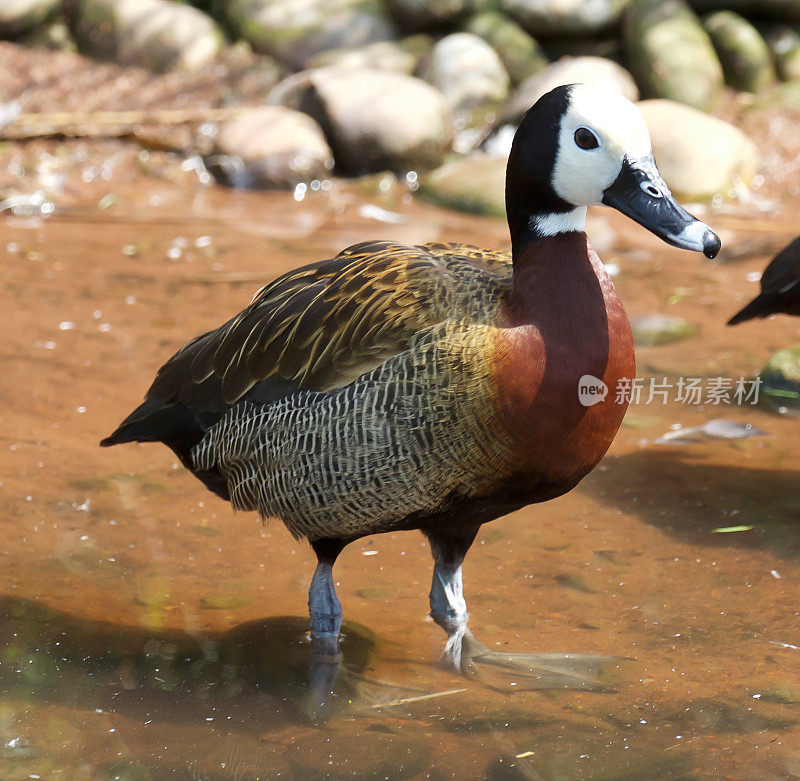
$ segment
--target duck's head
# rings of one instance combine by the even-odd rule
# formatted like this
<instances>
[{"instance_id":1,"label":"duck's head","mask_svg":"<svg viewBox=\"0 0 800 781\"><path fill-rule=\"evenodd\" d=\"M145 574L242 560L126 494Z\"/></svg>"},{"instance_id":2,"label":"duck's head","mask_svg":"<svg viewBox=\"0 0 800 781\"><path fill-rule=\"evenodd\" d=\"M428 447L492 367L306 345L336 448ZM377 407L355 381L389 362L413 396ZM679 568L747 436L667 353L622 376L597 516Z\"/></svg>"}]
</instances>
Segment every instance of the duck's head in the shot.
<instances>
[{"instance_id":1,"label":"duck's head","mask_svg":"<svg viewBox=\"0 0 800 781\"><path fill-rule=\"evenodd\" d=\"M640 112L631 102L615 91L593 85L575 84L556 88L542 96L524 117L515 137L509 159L506 187L506 204L514 244L532 238L584 230L586 206L603 204L614 207L674 246L702 252L709 258L715 257L722 246L719 237L704 223L693 217L675 200L656 167L647 126Z\"/></svg>"}]
</instances>

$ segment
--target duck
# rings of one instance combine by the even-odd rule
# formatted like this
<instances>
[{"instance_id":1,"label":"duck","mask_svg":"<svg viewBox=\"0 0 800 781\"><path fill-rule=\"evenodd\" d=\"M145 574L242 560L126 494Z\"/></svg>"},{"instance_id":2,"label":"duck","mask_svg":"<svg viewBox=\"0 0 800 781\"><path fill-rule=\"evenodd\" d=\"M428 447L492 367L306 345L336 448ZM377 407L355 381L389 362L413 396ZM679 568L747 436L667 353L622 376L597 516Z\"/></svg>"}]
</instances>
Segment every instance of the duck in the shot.
<instances>
[{"instance_id":1,"label":"duck","mask_svg":"<svg viewBox=\"0 0 800 781\"><path fill-rule=\"evenodd\" d=\"M190 340L159 369L145 399L101 445L158 441L170 448L193 475L237 510L257 511L262 519L279 518L295 538L307 540L318 558L308 593L312 654L335 665L341 658L342 608L335 589L333 566L344 547L361 537L417 529L428 539L434 565L429 601L431 618L448 634L442 661L456 672L468 674L480 663L502 663L470 633L461 566L482 525L527 505L553 499L573 489L604 457L624 417L635 363L632 333L621 301L586 233L587 206L606 205L623 213L671 245L714 257L720 250L720 237L677 203L656 167L647 127L637 107L612 89L575 84L557 87L540 98L522 118L508 158L505 196L511 243L510 253L449 242L409 246L389 241L367 241L282 275L258 291L249 305L218 328ZM607 390L602 400L581 401L580 383ZM552 657L539 654L540 668L553 672ZM504 660L518 669L521 656ZM533 672L534 654L522 664Z\"/></svg>"},{"instance_id":2,"label":"duck","mask_svg":"<svg viewBox=\"0 0 800 781\"><path fill-rule=\"evenodd\" d=\"M732 326L757 317L762 318L779 313L800 316L800 235L777 254L766 267L761 277L760 283L761 293L728 320L727 325Z\"/></svg>"}]
</instances>

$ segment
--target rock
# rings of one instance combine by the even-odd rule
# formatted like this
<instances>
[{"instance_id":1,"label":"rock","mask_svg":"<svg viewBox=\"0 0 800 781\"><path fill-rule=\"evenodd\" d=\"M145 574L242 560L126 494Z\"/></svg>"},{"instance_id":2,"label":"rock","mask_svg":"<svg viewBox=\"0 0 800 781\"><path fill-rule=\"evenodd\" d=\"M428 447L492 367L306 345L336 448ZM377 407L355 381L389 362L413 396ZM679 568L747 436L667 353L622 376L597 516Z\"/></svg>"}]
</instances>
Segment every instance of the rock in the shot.
<instances>
[{"instance_id":1,"label":"rock","mask_svg":"<svg viewBox=\"0 0 800 781\"><path fill-rule=\"evenodd\" d=\"M54 51L77 52L77 45L73 38L69 29L65 24L57 22L47 25L38 27L21 39L20 42L27 46L49 49Z\"/></svg>"},{"instance_id":2,"label":"rock","mask_svg":"<svg viewBox=\"0 0 800 781\"><path fill-rule=\"evenodd\" d=\"M630 316L630 322L635 346L659 346L681 341L696 333L697 326L680 317L657 313L655 314Z\"/></svg>"},{"instance_id":3,"label":"rock","mask_svg":"<svg viewBox=\"0 0 800 781\"><path fill-rule=\"evenodd\" d=\"M800 4L795 0L689 0L690 5L700 13L723 10L730 10L742 15L768 16L786 22L800 22Z\"/></svg>"},{"instance_id":4,"label":"rock","mask_svg":"<svg viewBox=\"0 0 800 781\"><path fill-rule=\"evenodd\" d=\"M452 161L422 177L419 193L423 198L436 204L457 210L486 215L505 216L505 189L506 159L483 155L477 155Z\"/></svg>"},{"instance_id":5,"label":"rock","mask_svg":"<svg viewBox=\"0 0 800 781\"><path fill-rule=\"evenodd\" d=\"M566 35L573 36L591 34L613 27L631 0L500 0L499 6L531 34L535 36L551 36Z\"/></svg>"},{"instance_id":6,"label":"rock","mask_svg":"<svg viewBox=\"0 0 800 781\"><path fill-rule=\"evenodd\" d=\"M722 65L725 79L728 84L736 89L754 93L758 93L776 79L769 48L757 30L741 16L729 11L720 11L709 15L704 21L704 26L710 37Z\"/></svg>"},{"instance_id":7,"label":"rock","mask_svg":"<svg viewBox=\"0 0 800 781\"><path fill-rule=\"evenodd\" d=\"M671 190L680 198L687 200L707 199L718 193L727 194L740 181L748 184L757 171L758 153L756 146L742 131L730 124L685 105L665 100L647 100L638 104L648 126L658 167Z\"/></svg>"},{"instance_id":8,"label":"rock","mask_svg":"<svg viewBox=\"0 0 800 781\"><path fill-rule=\"evenodd\" d=\"M333 168L333 154L319 126L306 114L279 106L264 106L246 110L221 125L216 139L214 155L206 158L206 164L215 176L225 184L240 187L292 187L300 182L325 178Z\"/></svg>"},{"instance_id":9,"label":"rock","mask_svg":"<svg viewBox=\"0 0 800 781\"><path fill-rule=\"evenodd\" d=\"M774 59L777 72L780 79L784 81L800 80L800 32L784 24L770 25L764 29L765 39Z\"/></svg>"},{"instance_id":10,"label":"rock","mask_svg":"<svg viewBox=\"0 0 800 781\"><path fill-rule=\"evenodd\" d=\"M253 45L256 51L271 54L294 68L303 68L314 55L326 50L336 48L354 49L377 41L390 40L396 37L393 24L376 0L263 0L230 0L226 13L231 26Z\"/></svg>"},{"instance_id":11,"label":"rock","mask_svg":"<svg viewBox=\"0 0 800 781\"><path fill-rule=\"evenodd\" d=\"M496 105L507 96L509 84L509 77L497 53L486 41L475 35L463 32L451 34L441 39L435 46L420 75L441 92L453 112L464 113L483 107Z\"/></svg>"},{"instance_id":12,"label":"rock","mask_svg":"<svg viewBox=\"0 0 800 781\"><path fill-rule=\"evenodd\" d=\"M357 49L331 49L320 53L311 58L309 62L309 67L320 67L331 66L392 71L411 75L417 67L418 57L393 41L379 41Z\"/></svg>"},{"instance_id":13,"label":"rock","mask_svg":"<svg viewBox=\"0 0 800 781\"><path fill-rule=\"evenodd\" d=\"M439 165L452 143L453 129L449 111L442 95L430 85L417 78L387 71L363 70L330 67L310 70L295 74L277 85L269 95L268 101L304 111L316 119L325 131L339 169L344 173L355 174L386 170L400 171L419 168L427 169Z\"/></svg>"},{"instance_id":14,"label":"rock","mask_svg":"<svg viewBox=\"0 0 800 781\"><path fill-rule=\"evenodd\" d=\"M771 357L759 374L762 384L760 390L760 401L767 407L782 414L800 415L800 343L790 348L780 350Z\"/></svg>"},{"instance_id":15,"label":"rock","mask_svg":"<svg viewBox=\"0 0 800 781\"><path fill-rule=\"evenodd\" d=\"M719 97L724 83L722 69L711 42L698 18L683 0L633 0L624 17L623 38L629 67L645 97L661 97L685 103L701 110L708 110Z\"/></svg>"},{"instance_id":16,"label":"rock","mask_svg":"<svg viewBox=\"0 0 800 781\"><path fill-rule=\"evenodd\" d=\"M634 102L640 96L635 82L629 72L613 61L595 57L565 58L530 77L517 88L503 109L501 122L518 123L525 112L544 94L557 86L574 83L601 84L615 89Z\"/></svg>"},{"instance_id":17,"label":"rock","mask_svg":"<svg viewBox=\"0 0 800 781\"><path fill-rule=\"evenodd\" d=\"M546 67L550 63L539 44L519 25L508 16L500 12L489 10L476 15L467 20L464 26L464 30L485 40L500 57L513 84L519 84L530 76Z\"/></svg>"},{"instance_id":18,"label":"rock","mask_svg":"<svg viewBox=\"0 0 800 781\"><path fill-rule=\"evenodd\" d=\"M418 62L430 55L435 43L434 38L426 33L418 33L405 37L399 41L400 47L405 51L411 54L416 58Z\"/></svg>"},{"instance_id":19,"label":"rock","mask_svg":"<svg viewBox=\"0 0 800 781\"><path fill-rule=\"evenodd\" d=\"M392 14L404 29L410 31L418 31L433 28L440 28L468 15L482 10L489 5L489 0L387 0L387 4Z\"/></svg>"},{"instance_id":20,"label":"rock","mask_svg":"<svg viewBox=\"0 0 800 781\"><path fill-rule=\"evenodd\" d=\"M127 65L136 65L159 71L179 69L184 70L195 70L214 60L220 51L223 40L221 32L209 16L192 7L162 0L80 0L75 31L81 47L93 56L108 59Z\"/></svg>"},{"instance_id":21,"label":"rock","mask_svg":"<svg viewBox=\"0 0 800 781\"><path fill-rule=\"evenodd\" d=\"M1 0L0 5L0 38L15 38L31 30L44 22L58 12L62 5L62 0Z\"/></svg>"}]
</instances>

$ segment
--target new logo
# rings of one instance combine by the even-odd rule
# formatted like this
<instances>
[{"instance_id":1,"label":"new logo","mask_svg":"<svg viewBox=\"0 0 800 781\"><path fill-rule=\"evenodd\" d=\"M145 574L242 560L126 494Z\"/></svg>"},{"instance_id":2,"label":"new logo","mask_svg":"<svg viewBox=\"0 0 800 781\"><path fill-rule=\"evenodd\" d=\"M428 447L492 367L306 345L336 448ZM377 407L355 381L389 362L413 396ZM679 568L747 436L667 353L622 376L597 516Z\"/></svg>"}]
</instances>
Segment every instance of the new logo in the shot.
<instances>
[{"instance_id":1,"label":"new logo","mask_svg":"<svg viewBox=\"0 0 800 781\"><path fill-rule=\"evenodd\" d=\"M585 407L589 407L605 400L608 393L608 387L602 380L588 374L582 376L579 381L578 388L578 395L580 403Z\"/></svg>"}]
</instances>

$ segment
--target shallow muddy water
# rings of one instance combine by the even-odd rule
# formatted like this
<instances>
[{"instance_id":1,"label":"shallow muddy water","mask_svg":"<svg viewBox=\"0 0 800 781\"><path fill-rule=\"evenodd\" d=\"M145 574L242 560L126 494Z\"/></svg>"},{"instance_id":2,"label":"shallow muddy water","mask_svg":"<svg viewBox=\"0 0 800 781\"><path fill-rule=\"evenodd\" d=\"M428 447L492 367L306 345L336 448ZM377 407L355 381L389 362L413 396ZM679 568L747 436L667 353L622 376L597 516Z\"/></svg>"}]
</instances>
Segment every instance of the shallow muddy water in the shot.
<instances>
[{"instance_id":1,"label":"shallow muddy water","mask_svg":"<svg viewBox=\"0 0 800 781\"><path fill-rule=\"evenodd\" d=\"M401 191L334 186L297 200L291 194L238 192L201 184L190 166L161 169L153 158L113 145L89 150L74 142L49 172L63 175L52 215L1 214L2 381L0 385L0 518L0 778L226 779L335 777L545 779L800 778L800 421L774 416L750 405L686 405L670 399L634 405L603 464L570 494L485 525L467 559L464 576L473 632L490 647L523 651L593 652L621 657L604 691L528 691L512 678L490 687L436 668L445 635L425 615L432 567L426 541L416 532L364 538L345 549L334 570L345 614L344 667L327 724L319 724L307 690L306 594L315 556L276 522L263 527L254 514L235 514L179 466L168 449L155 445L99 449L97 443L138 403L157 369L184 341L237 313L259 286L291 268L368 238L460 241L507 248L505 223L432 208ZM776 349L800 342L800 320L781 317L729 329L723 324L758 287L746 278L798 232L793 216L744 218L741 210L704 216L722 235L726 249L717 263L669 247L607 209L590 213L589 230L604 260L619 267L616 282L630 315L675 314L699 327L682 343L637 349L639 376L677 383L678 377L750 377ZM718 417L755 425L768 436L669 446L654 441L675 426L698 426ZM5 173L14 162L10 151L2 159Z\"/></svg>"}]
</instances>

